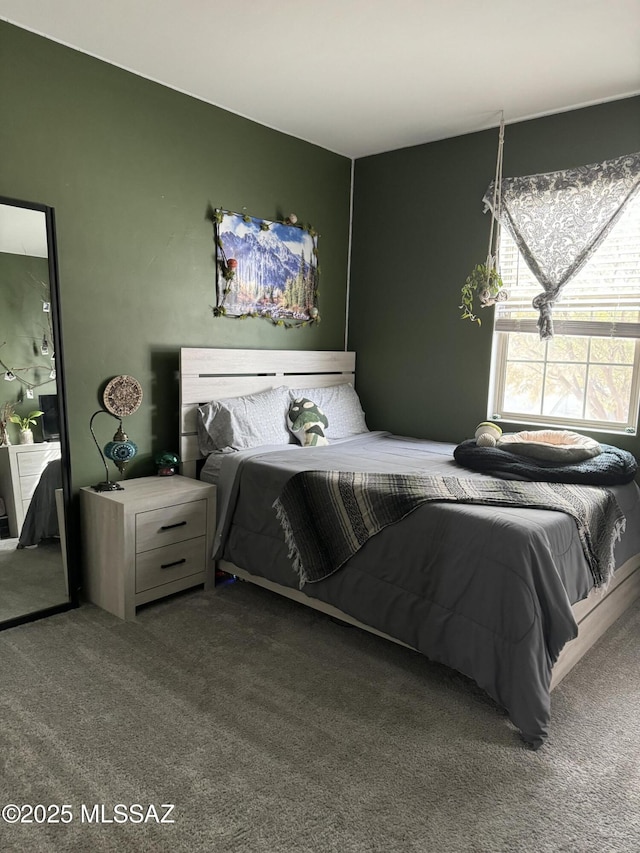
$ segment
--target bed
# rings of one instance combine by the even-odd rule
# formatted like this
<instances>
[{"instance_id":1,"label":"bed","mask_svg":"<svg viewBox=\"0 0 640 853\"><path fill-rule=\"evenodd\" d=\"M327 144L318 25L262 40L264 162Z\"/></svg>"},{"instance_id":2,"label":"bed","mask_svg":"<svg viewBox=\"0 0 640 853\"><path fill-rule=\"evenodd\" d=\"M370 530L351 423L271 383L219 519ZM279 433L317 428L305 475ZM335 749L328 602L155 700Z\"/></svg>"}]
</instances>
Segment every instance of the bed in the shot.
<instances>
[{"instance_id":1,"label":"bed","mask_svg":"<svg viewBox=\"0 0 640 853\"><path fill-rule=\"evenodd\" d=\"M180 384L182 474L214 481L218 489L217 561L210 566L209 583L214 584L215 567L416 650L470 677L504 708L526 742L536 749L545 741L550 725L550 692L615 620L640 596L640 492L634 482L610 488L626 520L626 531L614 545L615 571L605 590L597 588L573 519L564 512L509 506L491 506L433 500L422 504L366 541L343 566L317 582L303 584L293 566L290 546L273 506L293 481L312 472L350 471L362 476L426 476L433 479L462 477L453 455L454 445L369 431L332 439L328 446L303 447L286 439L225 453L211 454L203 470L198 429L198 406L224 398L242 398L279 388L329 390L355 384L355 354L346 352L181 349ZM464 479L482 484L485 474L464 471Z\"/></svg>"}]
</instances>

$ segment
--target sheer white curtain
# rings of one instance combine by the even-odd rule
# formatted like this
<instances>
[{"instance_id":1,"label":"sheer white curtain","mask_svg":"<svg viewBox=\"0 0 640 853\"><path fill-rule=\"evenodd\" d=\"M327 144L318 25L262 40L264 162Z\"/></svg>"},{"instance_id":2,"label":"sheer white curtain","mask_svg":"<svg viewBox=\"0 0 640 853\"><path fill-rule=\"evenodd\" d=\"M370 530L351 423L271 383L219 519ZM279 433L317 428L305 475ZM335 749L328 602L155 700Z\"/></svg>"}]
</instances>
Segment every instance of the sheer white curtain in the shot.
<instances>
[{"instance_id":1,"label":"sheer white curtain","mask_svg":"<svg viewBox=\"0 0 640 853\"><path fill-rule=\"evenodd\" d=\"M551 338L553 334L552 307L563 287L582 267L607 235L629 201L640 188L640 152L599 163L551 173L502 179L500 221L510 232L527 264L544 290L531 303L539 311L538 328L542 339ZM493 181L484 197L485 209L491 209L494 215L498 214Z\"/></svg>"}]
</instances>

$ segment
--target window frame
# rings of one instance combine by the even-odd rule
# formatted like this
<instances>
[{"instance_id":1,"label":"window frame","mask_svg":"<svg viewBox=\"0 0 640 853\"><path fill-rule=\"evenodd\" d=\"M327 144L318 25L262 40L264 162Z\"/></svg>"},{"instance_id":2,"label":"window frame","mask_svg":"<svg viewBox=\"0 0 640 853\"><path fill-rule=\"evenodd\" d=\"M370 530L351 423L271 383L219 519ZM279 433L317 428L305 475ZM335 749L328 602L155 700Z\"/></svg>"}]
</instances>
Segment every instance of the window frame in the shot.
<instances>
[{"instance_id":1,"label":"window frame","mask_svg":"<svg viewBox=\"0 0 640 853\"><path fill-rule=\"evenodd\" d=\"M568 428L620 434L637 435L640 417L640 308L636 322L597 319L565 316L571 304L579 306L582 300L571 295L572 281L565 286L557 301L557 315L554 321L555 337L618 338L633 340L635 345L629 399L629 423L553 415L534 414L509 410L505 406L507 383L509 335L537 333L537 311L531 307L531 316L504 316L504 312L530 310L524 307L528 298L525 291L511 302L499 303L494 311L489 389L487 404L487 415L490 419L534 426ZM517 282L521 271L531 280L531 274L511 234L503 228L500 235L500 242L505 236L511 245L504 247L504 255L509 257L516 268L508 276ZM634 259L637 251L636 265L640 266L640 234L637 230L640 219L640 194L631 202L634 212ZM541 391L543 395L540 408L544 408L545 379L547 366L563 362L547 361L548 341L543 360L532 360L532 364L542 364L544 369ZM585 377L584 404L588 391L589 370L592 364L587 356ZM640 278L639 280L630 305L640 306ZM602 298L598 296L592 304L593 311L597 311ZM615 228L606 239L614 238ZM566 307L563 313L563 295L566 299ZM579 282L579 272L576 277Z\"/></svg>"},{"instance_id":2,"label":"window frame","mask_svg":"<svg viewBox=\"0 0 640 853\"><path fill-rule=\"evenodd\" d=\"M504 405L509 334L522 334L531 332L505 331L497 331L494 327L493 335L491 369L487 416L490 420L536 426L578 429L599 432L633 435L637 435L640 404L640 339L636 338L629 402L630 421L628 423L555 416L540 414L532 415L508 410ZM595 335L587 335L586 337L602 337Z\"/></svg>"}]
</instances>

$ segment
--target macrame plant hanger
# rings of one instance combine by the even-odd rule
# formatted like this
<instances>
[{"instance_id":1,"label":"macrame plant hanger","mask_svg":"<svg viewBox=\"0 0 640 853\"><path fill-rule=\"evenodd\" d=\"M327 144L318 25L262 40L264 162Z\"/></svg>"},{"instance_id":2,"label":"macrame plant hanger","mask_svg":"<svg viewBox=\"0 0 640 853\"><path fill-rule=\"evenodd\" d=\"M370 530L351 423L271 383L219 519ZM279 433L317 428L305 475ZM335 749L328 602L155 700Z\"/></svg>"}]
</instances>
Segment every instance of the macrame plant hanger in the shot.
<instances>
[{"instance_id":1,"label":"macrame plant hanger","mask_svg":"<svg viewBox=\"0 0 640 853\"><path fill-rule=\"evenodd\" d=\"M486 264L487 270L487 289L490 289L491 279L491 271L495 270L499 275L499 262L502 198L503 149L504 145L504 112L502 112L499 128L499 137L493 195L492 216L490 231L488 252Z\"/></svg>"},{"instance_id":2,"label":"macrame plant hanger","mask_svg":"<svg viewBox=\"0 0 640 853\"><path fill-rule=\"evenodd\" d=\"M491 222L487 257L484 265L478 263L462 287L462 303L459 307L464 310L460 318L470 320L480 325L482 320L474 313L474 300L476 295L481 308L492 306L498 301L504 301L508 296L508 292L503 289L503 283L500 274L499 257L502 203L502 183L504 136L504 112L501 112L495 178L493 182L493 190L491 210Z\"/></svg>"}]
</instances>

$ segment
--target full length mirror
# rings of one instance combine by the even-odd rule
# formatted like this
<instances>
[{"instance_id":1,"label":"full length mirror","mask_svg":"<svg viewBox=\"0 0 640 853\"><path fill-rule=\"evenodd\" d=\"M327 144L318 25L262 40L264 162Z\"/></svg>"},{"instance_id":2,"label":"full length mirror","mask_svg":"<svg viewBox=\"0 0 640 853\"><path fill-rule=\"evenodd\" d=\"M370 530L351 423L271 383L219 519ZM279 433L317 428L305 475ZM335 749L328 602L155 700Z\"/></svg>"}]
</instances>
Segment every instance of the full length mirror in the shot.
<instances>
[{"instance_id":1,"label":"full length mirror","mask_svg":"<svg viewBox=\"0 0 640 853\"><path fill-rule=\"evenodd\" d=\"M49 207L0 197L0 629L62 610L74 604L74 584L69 581L66 524L69 495L69 476L59 315L56 252L53 210Z\"/></svg>"}]
</instances>

